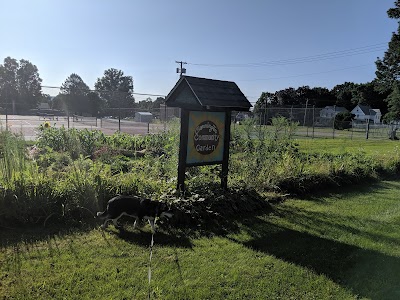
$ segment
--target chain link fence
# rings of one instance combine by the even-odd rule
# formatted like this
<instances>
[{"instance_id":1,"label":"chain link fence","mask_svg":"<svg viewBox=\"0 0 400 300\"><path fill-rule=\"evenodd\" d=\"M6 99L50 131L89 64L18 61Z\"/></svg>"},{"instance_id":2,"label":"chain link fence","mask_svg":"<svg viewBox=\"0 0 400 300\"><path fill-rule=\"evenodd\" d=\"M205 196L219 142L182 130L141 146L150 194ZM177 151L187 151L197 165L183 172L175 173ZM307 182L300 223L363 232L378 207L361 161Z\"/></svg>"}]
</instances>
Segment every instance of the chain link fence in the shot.
<instances>
[{"instance_id":1,"label":"chain link fence","mask_svg":"<svg viewBox=\"0 0 400 300\"><path fill-rule=\"evenodd\" d=\"M256 114L252 115L244 113L237 113L233 120L236 123L240 123L246 118L252 118L258 126L271 126L273 118L282 117L298 124L294 137L302 138L306 137L313 138L331 138L354 139L364 138L365 139L387 139L389 138L396 139L396 132L400 125L398 124L375 124L372 120L362 121L341 121L335 120L335 112L330 115L325 113L324 108L306 107L271 107L263 109Z\"/></svg>"},{"instance_id":2,"label":"chain link fence","mask_svg":"<svg viewBox=\"0 0 400 300\"><path fill-rule=\"evenodd\" d=\"M0 129L7 129L15 133L21 133L28 139L35 139L37 132L37 128L45 122L49 122L50 126L81 129L100 130L107 134L112 134L116 132L122 132L130 134L151 134L168 130L168 122L174 118L180 118L180 109L168 107L162 104L159 108L144 109L138 108L114 108L104 109L101 115L95 117L86 115L68 114L63 111L49 108L31 110L25 115L17 115L9 114L9 110L0 108ZM334 116L326 116L323 112L323 108L307 107L268 107L255 114L248 112L232 112L232 120L233 126L239 126L247 119L251 119L256 126L264 126L269 127L273 118L282 117L298 124L295 133L295 137L302 138L334 138L355 139L359 138L368 139L381 139L396 138L396 132L400 124L375 124L371 122L357 122L353 121L341 122L335 121Z\"/></svg>"},{"instance_id":3,"label":"chain link fence","mask_svg":"<svg viewBox=\"0 0 400 300\"><path fill-rule=\"evenodd\" d=\"M114 108L104 109L100 115L95 117L86 115L70 114L60 110L48 108L42 109L35 109L25 112L25 115L10 114L8 109L0 108L0 130L9 130L18 134L23 134L27 139L32 140L36 138L39 126L44 125L46 122L50 126L58 128L60 127L81 129L100 130L106 134L110 135L116 132L121 132L129 134L139 134L141 135L159 133L168 129L168 122L174 118L180 118L180 109L167 107L162 104L160 108L145 109L135 108Z\"/></svg>"}]
</instances>

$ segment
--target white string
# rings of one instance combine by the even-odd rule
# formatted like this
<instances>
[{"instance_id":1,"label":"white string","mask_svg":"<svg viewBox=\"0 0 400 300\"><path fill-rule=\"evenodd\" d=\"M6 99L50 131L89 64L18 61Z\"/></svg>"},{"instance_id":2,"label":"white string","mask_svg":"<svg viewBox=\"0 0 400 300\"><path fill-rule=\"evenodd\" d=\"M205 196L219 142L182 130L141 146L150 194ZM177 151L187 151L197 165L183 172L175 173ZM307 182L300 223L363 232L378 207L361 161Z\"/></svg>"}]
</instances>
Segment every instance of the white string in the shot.
<instances>
[{"instance_id":1,"label":"white string","mask_svg":"<svg viewBox=\"0 0 400 300\"><path fill-rule=\"evenodd\" d=\"M149 285L148 298L150 300L151 298L151 274L152 276L151 264L153 252L154 238L154 233L155 229L156 219L154 219L154 232L152 229L152 234L150 246L149 266L148 271L148 281Z\"/></svg>"}]
</instances>

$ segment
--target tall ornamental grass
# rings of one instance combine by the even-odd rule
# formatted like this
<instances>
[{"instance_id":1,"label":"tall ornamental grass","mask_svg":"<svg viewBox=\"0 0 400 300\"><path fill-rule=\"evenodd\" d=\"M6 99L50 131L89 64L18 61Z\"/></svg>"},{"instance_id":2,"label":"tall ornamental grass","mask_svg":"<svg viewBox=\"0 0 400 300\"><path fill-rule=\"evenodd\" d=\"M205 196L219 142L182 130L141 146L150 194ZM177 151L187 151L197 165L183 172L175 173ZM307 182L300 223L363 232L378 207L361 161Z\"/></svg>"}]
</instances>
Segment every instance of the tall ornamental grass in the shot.
<instances>
[{"instance_id":1,"label":"tall ornamental grass","mask_svg":"<svg viewBox=\"0 0 400 300\"><path fill-rule=\"evenodd\" d=\"M10 131L0 131L0 173L2 180L3 188L7 188L7 186L11 184L15 178L19 177L26 167L27 161L26 157L25 142L22 136L12 134Z\"/></svg>"}]
</instances>

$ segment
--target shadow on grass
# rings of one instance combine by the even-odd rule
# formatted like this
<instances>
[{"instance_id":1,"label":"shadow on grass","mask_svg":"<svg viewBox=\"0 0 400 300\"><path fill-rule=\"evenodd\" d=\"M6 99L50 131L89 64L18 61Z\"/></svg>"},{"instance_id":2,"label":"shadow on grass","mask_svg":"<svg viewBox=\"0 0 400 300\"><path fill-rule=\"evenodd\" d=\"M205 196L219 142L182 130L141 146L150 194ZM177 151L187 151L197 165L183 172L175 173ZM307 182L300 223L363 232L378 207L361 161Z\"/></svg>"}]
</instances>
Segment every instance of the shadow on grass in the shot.
<instances>
[{"instance_id":1,"label":"shadow on grass","mask_svg":"<svg viewBox=\"0 0 400 300\"><path fill-rule=\"evenodd\" d=\"M232 239L236 242L286 261L311 270L317 274L326 276L338 284L350 290L361 297L373 299L400 299L400 258L387 255L376 251L365 249L338 241L323 237L326 232L335 231L340 234L344 232L367 238L377 243L389 244L399 246L399 241L388 236L381 235L363 230L358 221L339 215L290 208L289 206L278 206L274 210L280 217L293 224L315 233L302 232L274 224L268 221L267 213L272 209L264 203L258 210L246 211L250 203L257 203L254 199L235 193L227 196L236 197L235 206L227 207L225 202L212 202L214 215L200 214L205 211L202 205L208 205L207 201L199 202L198 206L197 215L203 217L198 223L192 221L191 214L183 214L181 219L176 215L176 220L168 224L159 223L160 229L154 236L155 244L185 248L192 248L191 238L201 235L213 235L224 236L246 230L251 237L250 241L242 242ZM53 229L25 231L19 228L16 232L8 229L4 236L0 228L0 247L23 241L36 241L40 239L47 240L50 234L56 235L69 234L74 231L89 231L99 227L98 223L85 227L65 230ZM329 197L333 195L339 197L345 193L361 194L370 193L379 193L378 189L390 189L395 186L386 183L358 186L356 192L351 188L345 188L339 193L335 190L328 190L311 197L311 201L323 202L323 197ZM125 231L108 231L128 243L137 244L145 247L149 246L151 239L151 232L143 230L133 230L128 226ZM371 226L382 226L378 221L368 220ZM220 213L227 212L226 217ZM265 215L258 219L259 215Z\"/></svg>"},{"instance_id":2,"label":"shadow on grass","mask_svg":"<svg viewBox=\"0 0 400 300\"><path fill-rule=\"evenodd\" d=\"M14 246L20 243L26 244L39 242L43 241L47 241L51 239L56 236L60 238L67 235L73 235L88 232L98 227L98 225L92 222L88 223L82 224L76 224L73 226L57 225L45 227L41 226L31 227L26 226L13 228L0 228L0 248L6 248L4 247Z\"/></svg>"},{"instance_id":3,"label":"shadow on grass","mask_svg":"<svg viewBox=\"0 0 400 300\"><path fill-rule=\"evenodd\" d=\"M192 248L193 245L190 238L181 232L174 230L175 231L167 230L169 231L161 230L157 230L154 234L154 243L159 246L170 246L180 248ZM140 245L145 247L150 245L152 237L152 232L146 231L139 229L134 229L130 227L124 227L128 229L123 229L115 231L108 231L108 232L129 243Z\"/></svg>"},{"instance_id":4,"label":"shadow on grass","mask_svg":"<svg viewBox=\"0 0 400 300\"><path fill-rule=\"evenodd\" d=\"M400 283L399 279L400 269L400 258L386 255L375 251L367 250L358 247L335 241L315 236L310 234L272 225L267 222L263 222L256 225L264 228L263 232L253 232L253 234L258 234L258 236L248 242L243 244L249 248L258 250L283 260L312 270L318 274L326 276L342 286L346 287L354 293L360 296L372 299L400 299Z\"/></svg>"},{"instance_id":5,"label":"shadow on grass","mask_svg":"<svg viewBox=\"0 0 400 300\"><path fill-rule=\"evenodd\" d=\"M298 225L307 230L315 232L321 235L339 236L341 233L350 234L355 237L360 238L365 238L375 243L384 244L389 244L400 248L400 241L397 237L387 236L391 233L399 230L399 225L392 223L370 219L363 219L361 220L353 216L344 216L340 214L319 212L311 212L300 208L286 207L288 206L278 208L280 217L281 217L293 224ZM372 228L376 231L372 232L365 228ZM383 230L386 232L382 234L378 232Z\"/></svg>"},{"instance_id":6,"label":"shadow on grass","mask_svg":"<svg viewBox=\"0 0 400 300\"><path fill-rule=\"evenodd\" d=\"M285 225L278 225L272 222L267 215L260 218L248 218L242 221L242 229L248 233L251 238L247 242L234 241L282 260L312 270L317 274L326 276L338 284L350 290L356 295L370 299L400 299L400 258L338 241L341 235L368 240L377 245L387 245L393 248L400 248L400 242L392 233L399 229L398 224L372 219L318 211L312 211L288 205L279 205L274 208L274 215L294 226L290 228ZM358 196L364 194L382 193L382 190L391 189L397 189L398 185L386 181L368 186L359 186L356 191L349 188L333 194L340 198L351 195ZM326 191L314 197L311 201L324 202L323 197L332 197L332 191ZM301 227L301 231L293 230Z\"/></svg>"},{"instance_id":7,"label":"shadow on grass","mask_svg":"<svg viewBox=\"0 0 400 300\"><path fill-rule=\"evenodd\" d=\"M356 196L366 194L381 194L383 190L389 190L397 187L392 183L388 182L383 182L378 180L372 179L370 182L366 183L347 184L316 189L311 193L302 194L297 197L300 199L305 200L309 200L315 202L324 202L324 197L341 197L343 194ZM400 180L398 178L394 180Z\"/></svg>"}]
</instances>

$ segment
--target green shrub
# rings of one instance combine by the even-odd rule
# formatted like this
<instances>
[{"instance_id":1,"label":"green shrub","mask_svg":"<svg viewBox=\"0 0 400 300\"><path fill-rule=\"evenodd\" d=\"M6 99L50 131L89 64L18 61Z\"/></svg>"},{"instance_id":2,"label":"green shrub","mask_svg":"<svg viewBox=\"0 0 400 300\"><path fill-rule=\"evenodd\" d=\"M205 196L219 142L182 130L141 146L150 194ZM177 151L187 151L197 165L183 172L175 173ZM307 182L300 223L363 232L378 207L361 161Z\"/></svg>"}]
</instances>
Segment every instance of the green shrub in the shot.
<instances>
[{"instance_id":1,"label":"green shrub","mask_svg":"<svg viewBox=\"0 0 400 300\"><path fill-rule=\"evenodd\" d=\"M70 129L63 127L58 128L54 127L48 127L40 126L37 141L37 147L42 148L49 147L55 151L60 152L68 152L72 158L77 159L80 155L91 156L96 149L106 142L106 136L101 131L84 129L82 130L78 130L74 128Z\"/></svg>"}]
</instances>

